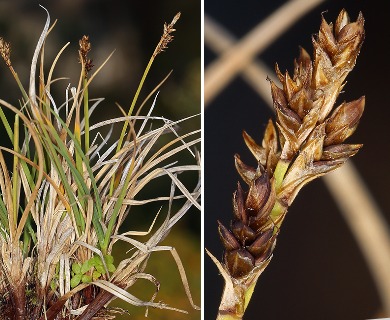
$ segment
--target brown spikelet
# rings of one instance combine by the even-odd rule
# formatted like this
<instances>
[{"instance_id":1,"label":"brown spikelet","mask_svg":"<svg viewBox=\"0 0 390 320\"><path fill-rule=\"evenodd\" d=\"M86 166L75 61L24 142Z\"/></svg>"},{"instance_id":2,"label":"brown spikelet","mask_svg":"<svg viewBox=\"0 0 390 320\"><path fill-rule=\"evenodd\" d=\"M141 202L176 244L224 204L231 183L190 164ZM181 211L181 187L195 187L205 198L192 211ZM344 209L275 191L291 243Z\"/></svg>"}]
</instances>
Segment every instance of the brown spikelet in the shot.
<instances>
[{"instance_id":1,"label":"brown spikelet","mask_svg":"<svg viewBox=\"0 0 390 320\"><path fill-rule=\"evenodd\" d=\"M270 257L271 252L270 248L274 246L276 238L272 236L276 231L272 222L267 230L262 228L270 222L270 214L275 202L274 186L268 174L264 169L260 169L250 182L245 178L250 185L248 193L244 193L240 185L234 194L233 199L233 205L235 213L235 218L231 224L231 232L219 222L219 231L221 239L225 249L225 254L224 258L225 264L232 277L236 278L240 278L245 276L252 271L254 267L259 265ZM236 163L241 161L236 156ZM265 238L264 233L271 236Z\"/></svg>"},{"instance_id":2,"label":"brown spikelet","mask_svg":"<svg viewBox=\"0 0 390 320\"><path fill-rule=\"evenodd\" d=\"M7 42L1 37L0 38L0 53L3 59L8 67L11 67L11 63L10 58L11 51L10 44Z\"/></svg>"},{"instance_id":3,"label":"brown spikelet","mask_svg":"<svg viewBox=\"0 0 390 320\"><path fill-rule=\"evenodd\" d=\"M80 59L80 63L83 63L84 67L85 78L94 66L92 63L92 59L88 58L88 54L91 50L91 44L89 40L89 36L85 35L79 41L79 47L80 47L79 51Z\"/></svg>"},{"instance_id":4,"label":"brown spikelet","mask_svg":"<svg viewBox=\"0 0 390 320\"><path fill-rule=\"evenodd\" d=\"M179 11L174 17L170 24L165 23L164 26L163 34L161 37L160 41L157 46L153 54L153 57L157 56L158 54L162 52L166 49L168 48L168 44L173 41L174 37L172 33L177 30L173 28L176 23L180 17L181 13Z\"/></svg>"},{"instance_id":5,"label":"brown spikelet","mask_svg":"<svg viewBox=\"0 0 390 320\"><path fill-rule=\"evenodd\" d=\"M277 124L281 134L281 153L280 160L285 162L288 171L281 182L279 198L290 204L302 186L311 180L324 174L338 167L350 157L356 153L360 146L356 145L339 147L355 130L364 110L365 98L361 97L357 101L343 103L332 112L337 98L344 86L344 82L348 73L352 70L364 39L364 19L360 12L356 22L351 22L345 10L342 10L333 26L327 23L323 16L319 33L313 37L314 56L313 61L304 49L300 49L300 55L295 64L295 69L292 78L287 71L283 77L278 68L277 70L283 89L277 88L271 83L274 105L277 110ZM328 148L324 154L324 147Z\"/></svg>"},{"instance_id":6,"label":"brown spikelet","mask_svg":"<svg viewBox=\"0 0 390 320\"><path fill-rule=\"evenodd\" d=\"M342 10L333 28L332 24L328 24L323 16L319 33L312 40L314 48L313 61L305 50L301 48L299 57L295 63L294 73L292 77L286 71L285 75L276 67L278 77L282 84L282 90L271 82L272 94L277 115L277 124L283 136L282 140L287 140L282 145L282 159L290 161L302 146L309 135L317 124L324 122L331 112L337 98L344 85L345 78L354 66L364 38L364 20L361 12L356 22L350 23L346 11Z\"/></svg>"}]
</instances>

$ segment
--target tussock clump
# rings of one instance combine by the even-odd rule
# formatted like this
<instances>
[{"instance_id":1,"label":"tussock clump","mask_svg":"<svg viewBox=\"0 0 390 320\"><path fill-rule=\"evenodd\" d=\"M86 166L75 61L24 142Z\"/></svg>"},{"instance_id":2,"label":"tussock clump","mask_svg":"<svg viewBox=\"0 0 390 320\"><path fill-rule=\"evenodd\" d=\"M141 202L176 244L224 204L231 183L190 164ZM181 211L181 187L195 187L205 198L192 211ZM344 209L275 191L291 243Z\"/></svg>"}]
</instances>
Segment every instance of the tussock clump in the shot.
<instances>
[{"instance_id":1,"label":"tussock clump","mask_svg":"<svg viewBox=\"0 0 390 320\"><path fill-rule=\"evenodd\" d=\"M79 61L82 65L78 85L66 89L66 101L59 103L50 94L50 87L56 79L52 79L53 70L65 46L56 57L47 75L41 65L38 78L36 73L39 55L48 35L50 21L49 14L44 29L40 37L32 61L29 86L26 91L11 64L9 43L0 39L0 53L13 74L22 94L20 108L0 99L0 118L13 145L11 149L0 147L0 319L7 319L104 319L112 319L116 317L105 305L117 297L135 306L158 308L186 312L155 301L160 286L157 279L144 271L149 257L154 251L171 251L177 265L188 298L193 308L198 308L192 300L185 272L179 256L174 247L159 245L174 226L192 206L199 208L200 181L190 191L181 180L182 173L201 170L198 152L192 150L200 141L199 130L181 135L176 131L177 125L185 125L185 119L174 121L150 115L158 97L152 103L145 101L140 105L151 104L151 109L146 116L133 114L142 87L156 54L153 53L127 115L93 124L92 113L105 99L89 99L88 94L94 78L108 60L94 71L90 55L91 45L87 35L80 40ZM118 231L125 220L131 218L131 208L154 201L162 201L167 216L159 226L152 226L148 232ZM155 285L156 291L149 301L144 301L126 291L136 282L146 280ZM128 242L133 248L132 252L114 261L112 254L113 247L117 241ZM137 196L147 185L158 183L162 194L155 199L141 199ZM164 29L164 47L173 39L168 37L178 16ZM193 163L182 164L177 156L188 151L194 158ZM99 138L98 129L107 126L112 126L107 135ZM113 125L123 127L120 138L113 136ZM14 114L12 121L6 119L2 108L10 109ZM9 167L4 158L4 152L13 155L13 163ZM148 236L145 242L136 241L132 236L142 234ZM171 180L165 187L159 181L164 176ZM34 85L37 79L39 83L38 93ZM178 200L179 205L172 206Z\"/></svg>"}]
</instances>

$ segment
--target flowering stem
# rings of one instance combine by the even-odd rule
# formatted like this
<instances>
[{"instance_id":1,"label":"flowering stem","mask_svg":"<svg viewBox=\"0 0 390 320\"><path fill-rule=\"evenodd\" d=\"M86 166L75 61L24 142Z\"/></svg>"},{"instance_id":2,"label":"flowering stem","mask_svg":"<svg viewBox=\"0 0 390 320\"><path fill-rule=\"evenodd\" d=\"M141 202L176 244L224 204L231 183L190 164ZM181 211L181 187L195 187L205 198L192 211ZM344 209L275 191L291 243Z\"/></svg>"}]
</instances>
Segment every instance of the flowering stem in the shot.
<instances>
[{"instance_id":1,"label":"flowering stem","mask_svg":"<svg viewBox=\"0 0 390 320\"><path fill-rule=\"evenodd\" d=\"M19 162L19 157L16 155L14 155L13 164L13 173L14 173L12 177L13 182L12 183L13 185L12 190L13 210L15 226L17 225L18 211L18 180L19 178L17 172L18 172ZM19 116L15 114L13 142L15 152L19 152Z\"/></svg>"},{"instance_id":2,"label":"flowering stem","mask_svg":"<svg viewBox=\"0 0 390 320\"><path fill-rule=\"evenodd\" d=\"M163 34L152 55L146 67L135 94L133 99L129 110L127 116L129 117L131 116L139 95L149 71L157 55L164 51L167 47L167 46L174 38L172 34L175 31L174 26L177 21L180 17L180 11L174 17L170 24L164 24L164 30ZM119 152L122 146L123 142L126 132L127 127L129 124L129 118L124 123L120 137L118 141L116 152ZM112 196L114 189L115 185L115 181L116 175L114 175L111 180L109 195Z\"/></svg>"},{"instance_id":3,"label":"flowering stem","mask_svg":"<svg viewBox=\"0 0 390 320\"><path fill-rule=\"evenodd\" d=\"M80 109L78 105L76 108L76 112L74 128L74 135L77 142L80 146L82 145L81 140L81 134L80 115ZM83 170L83 166L82 159L78 150L77 149L75 150L76 166L77 170L82 174Z\"/></svg>"},{"instance_id":4,"label":"flowering stem","mask_svg":"<svg viewBox=\"0 0 390 320\"><path fill-rule=\"evenodd\" d=\"M89 97L88 92L87 79L88 78L84 77L84 83L83 81L84 91L84 118L85 124L84 128L85 142L85 154L87 154L89 150L90 141L89 126L89 105L88 101Z\"/></svg>"},{"instance_id":5,"label":"flowering stem","mask_svg":"<svg viewBox=\"0 0 390 320\"><path fill-rule=\"evenodd\" d=\"M142 88L149 71L154 61L155 57L154 53L148 63L147 67L146 67L135 94L130 107L129 111L127 115L129 117L131 116L138 98L140 92ZM125 120L118 143L117 147L116 152L119 152L122 146L127 127L129 123L129 120ZM112 196L114 189L114 187L116 175L113 175L110 186L110 193L109 191L110 196Z\"/></svg>"},{"instance_id":6,"label":"flowering stem","mask_svg":"<svg viewBox=\"0 0 390 320\"><path fill-rule=\"evenodd\" d=\"M142 88L149 71L154 61L155 57L156 56L152 55L145 70L141 79L134 97L127 115L129 117L131 116L138 98L140 92ZM126 120L123 126L117 148L117 152L121 149L124 137L125 136L127 127L129 123L129 120Z\"/></svg>"}]
</instances>

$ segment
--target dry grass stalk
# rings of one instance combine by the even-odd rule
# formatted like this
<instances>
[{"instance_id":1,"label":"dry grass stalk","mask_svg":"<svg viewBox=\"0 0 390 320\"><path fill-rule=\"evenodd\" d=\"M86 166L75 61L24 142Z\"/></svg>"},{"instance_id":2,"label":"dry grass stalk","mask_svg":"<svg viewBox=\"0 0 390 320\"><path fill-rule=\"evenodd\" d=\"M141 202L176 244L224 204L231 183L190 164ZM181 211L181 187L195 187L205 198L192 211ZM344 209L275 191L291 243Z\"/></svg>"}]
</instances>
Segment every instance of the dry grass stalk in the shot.
<instances>
[{"instance_id":1,"label":"dry grass stalk","mask_svg":"<svg viewBox=\"0 0 390 320\"><path fill-rule=\"evenodd\" d=\"M200 171L200 160L198 154L193 164L172 163L179 153L188 152L200 142L199 130L180 135L176 131L175 127L189 119L173 121L160 117L133 115L131 110L127 116L111 119L90 125L90 116L103 99L88 100L88 92L92 81L108 59L92 75L92 60L86 56L91 48L88 37L84 36L80 42L79 60L82 66L78 86L66 90L66 101L59 105L50 94L50 87L56 79L52 79L53 70L67 44L56 57L47 76L44 72L42 56L39 72L39 90L37 95L35 86L38 60L49 31L50 21L49 14L34 54L31 68L29 89L25 90L11 64L9 44L0 39L0 52L6 64L10 69L22 93L21 108L17 108L0 98L0 118L13 145L12 149L0 147L0 319L49 319L114 319L114 315L106 305L117 297L135 306L159 308L185 312L155 300L159 287L157 279L152 275L144 272L149 256L155 251L170 251L178 267L189 300L194 309L198 308L192 300L185 272L179 256L174 247L159 245L174 226L192 206L199 208L200 181L189 191L180 178L184 172ZM119 228L130 213L130 207L160 200L167 202L167 216L161 225L146 232L119 232ZM146 280L155 285L156 291L149 301L142 301L125 290L140 280ZM165 189L159 186L165 195L152 199L136 199L141 190L164 176L168 176L170 180ZM91 142L89 134L104 126L121 125L130 127L130 134L116 139L112 137L112 128L99 144L99 133ZM134 248L132 255L123 257L121 261L113 262L112 248L118 240L130 243ZM15 116L12 126L1 108L11 109ZM5 161L3 153L9 153L14 157L11 168ZM146 243L135 240L132 235L150 235ZM178 199L182 202L175 213L172 205ZM169 35L178 15L171 24L165 27ZM172 134L168 142L160 138ZM135 129L136 122L142 122L140 129ZM105 145L109 139L113 140L110 146ZM145 79L146 73L142 80L137 96ZM152 122L154 129L146 130ZM136 104L136 96L131 106Z\"/></svg>"},{"instance_id":2,"label":"dry grass stalk","mask_svg":"<svg viewBox=\"0 0 390 320\"><path fill-rule=\"evenodd\" d=\"M301 188L308 182L337 168L358 151L361 146L343 143L355 130L364 108L364 97L349 103L345 102L333 110L337 98L344 85L345 78L354 66L364 38L364 19L360 13L356 22L350 22L347 14L344 9L339 15L334 25L327 23L323 17L318 35L313 37L314 57L313 61L305 50L301 49L300 55L295 63L293 78L287 73L283 74L276 65L276 73L284 88L279 88L271 80L271 91L277 118L277 131L271 120L268 124L261 147L247 133L243 134L246 144L258 162L257 168L246 165L236 156L236 168L250 189L246 193L239 184L233 198L234 217L229 229L219 223L219 233L225 249L223 265L212 257L224 277L226 284L217 319L241 319L244 313L258 278L270 261L276 243L276 239L288 208Z\"/></svg>"}]
</instances>

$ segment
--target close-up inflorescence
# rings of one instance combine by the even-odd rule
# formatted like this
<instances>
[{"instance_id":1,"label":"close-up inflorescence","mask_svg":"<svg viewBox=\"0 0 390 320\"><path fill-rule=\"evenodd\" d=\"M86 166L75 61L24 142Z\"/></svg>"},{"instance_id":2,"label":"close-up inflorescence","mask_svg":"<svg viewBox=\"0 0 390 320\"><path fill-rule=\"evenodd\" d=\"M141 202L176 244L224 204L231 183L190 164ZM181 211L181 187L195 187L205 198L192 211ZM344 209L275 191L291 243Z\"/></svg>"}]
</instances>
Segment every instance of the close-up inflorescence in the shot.
<instances>
[{"instance_id":1,"label":"close-up inflorescence","mask_svg":"<svg viewBox=\"0 0 390 320\"><path fill-rule=\"evenodd\" d=\"M212 257L224 277L225 287L219 311L218 319L241 319L258 278L270 261L287 211L301 188L310 181L340 167L347 159L356 154L362 146L361 144L345 144L344 142L354 132L363 113L365 102L365 96L351 102L343 102L335 108L336 100L343 89L347 75L353 69L364 39L364 20L361 12L355 22L351 22L346 11L342 10L334 23L328 23L323 16L319 33L311 37L314 49L313 60L304 48L300 48L300 55L294 63L294 71L292 77L288 72L282 73L277 64L275 70L282 87L270 80L273 105L276 115L276 127L270 119L266 128L261 146L244 131L243 136L245 143L257 161L257 167L246 165L237 154L235 158L236 169L248 187L248 192L239 184L233 196L233 218L228 229L218 221L219 234L225 251L222 264Z\"/></svg>"}]
</instances>

